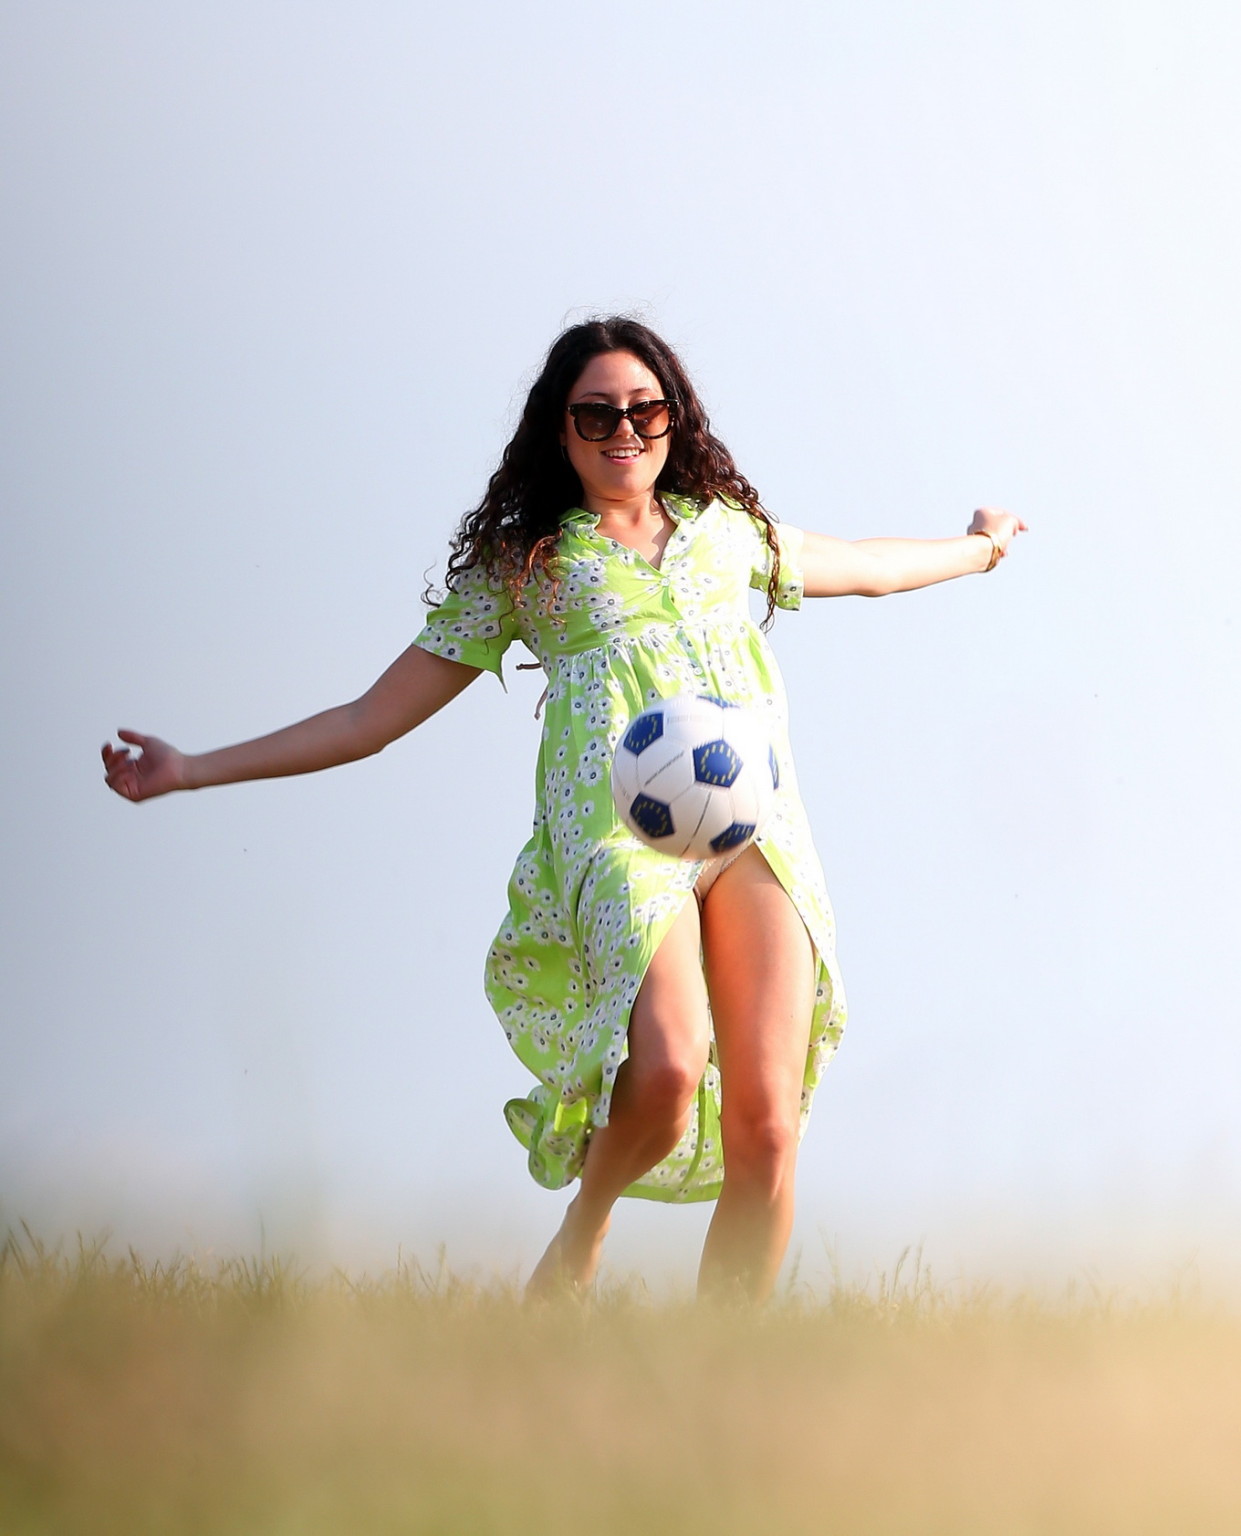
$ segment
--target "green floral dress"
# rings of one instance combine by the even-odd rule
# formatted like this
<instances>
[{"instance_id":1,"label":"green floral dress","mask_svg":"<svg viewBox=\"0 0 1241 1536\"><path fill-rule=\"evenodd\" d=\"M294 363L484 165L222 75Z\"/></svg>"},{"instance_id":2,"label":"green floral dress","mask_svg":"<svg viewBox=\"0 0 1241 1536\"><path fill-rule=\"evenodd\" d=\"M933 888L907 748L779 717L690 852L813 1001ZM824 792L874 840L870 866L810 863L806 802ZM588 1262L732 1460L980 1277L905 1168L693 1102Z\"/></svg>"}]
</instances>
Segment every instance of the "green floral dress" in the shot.
<instances>
[{"instance_id":1,"label":"green floral dress","mask_svg":"<svg viewBox=\"0 0 1241 1536\"><path fill-rule=\"evenodd\" d=\"M537 807L532 835L517 860L509 888L509 909L486 961L485 988L514 1052L539 1081L527 1095L504 1106L508 1124L528 1152L530 1173L545 1188L561 1188L579 1174L591 1128L605 1126L617 1071L626 1055L628 1017L649 962L705 867L653 852L626 832L609 793L613 747L632 716L657 699L688 691L716 695L755 709L767 722L780 772L774 808L756 843L804 920L817 952L817 985L802 1097L803 1130L812 1095L845 1025L845 1003L834 956L834 920L790 759L784 687L773 655L749 611L748 588L766 589L771 557L763 532L747 514L717 501L701 509L685 499L662 497L676 525L657 569L635 551L597 533L597 517L580 510L565 515L559 547L561 586L551 609L538 591L517 607L477 568L432 613L415 643L434 654L501 675L501 657L513 639L522 640L547 674L546 708L537 771ZM719 1122L720 1084L713 1046L688 1129L673 1152L626 1193L670 1202L712 1199L719 1193L724 1174ZM780 607L801 605L800 532L780 525Z\"/></svg>"}]
</instances>

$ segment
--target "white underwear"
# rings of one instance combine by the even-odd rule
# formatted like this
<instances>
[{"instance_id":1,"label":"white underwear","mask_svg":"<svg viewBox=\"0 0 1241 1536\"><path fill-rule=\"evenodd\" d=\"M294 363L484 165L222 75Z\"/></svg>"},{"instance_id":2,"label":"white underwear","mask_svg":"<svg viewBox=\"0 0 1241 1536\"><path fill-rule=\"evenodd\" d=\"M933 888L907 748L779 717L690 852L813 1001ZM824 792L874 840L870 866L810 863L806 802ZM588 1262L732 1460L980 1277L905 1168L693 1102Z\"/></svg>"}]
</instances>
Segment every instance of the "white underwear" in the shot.
<instances>
[{"instance_id":1,"label":"white underwear","mask_svg":"<svg viewBox=\"0 0 1241 1536\"><path fill-rule=\"evenodd\" d=\"M724 871L747 851L748 846L707 861L694 886L694 894L701 910L702 905L715 882Z\"/></svg>"}]
</instances>

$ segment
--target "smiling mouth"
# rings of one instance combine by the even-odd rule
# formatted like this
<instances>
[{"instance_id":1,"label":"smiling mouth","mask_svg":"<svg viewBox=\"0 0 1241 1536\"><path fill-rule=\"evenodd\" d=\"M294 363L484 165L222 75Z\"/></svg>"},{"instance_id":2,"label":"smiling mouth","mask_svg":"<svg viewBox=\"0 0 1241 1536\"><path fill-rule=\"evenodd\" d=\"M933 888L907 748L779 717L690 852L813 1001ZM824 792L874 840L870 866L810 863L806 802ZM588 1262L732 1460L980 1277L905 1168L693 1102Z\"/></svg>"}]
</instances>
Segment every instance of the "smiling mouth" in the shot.
<instances>
[{"instance_id":1,"label":"smiling mouth","mask_svg":"<svg viewBox=\"0 0 1241 1536\"><path fill-rule=\"evenodd\" d=\"M638 447L604 450L604 457L614 460L626 460L638 457L643 450Z\"/></svg>"}]
</instances>

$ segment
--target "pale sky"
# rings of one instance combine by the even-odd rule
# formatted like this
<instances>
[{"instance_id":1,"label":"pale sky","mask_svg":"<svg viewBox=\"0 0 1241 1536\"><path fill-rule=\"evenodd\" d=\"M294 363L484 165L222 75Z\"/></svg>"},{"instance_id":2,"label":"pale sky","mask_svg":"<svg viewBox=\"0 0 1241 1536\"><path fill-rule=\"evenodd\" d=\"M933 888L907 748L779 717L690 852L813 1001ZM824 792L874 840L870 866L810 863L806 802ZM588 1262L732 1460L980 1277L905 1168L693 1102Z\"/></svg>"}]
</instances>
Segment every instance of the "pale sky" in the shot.
<instances>
[{"instance_id":1,"label":"pale sky","mask_svg":"<svg viewBox=\"0 0 1241 1536\"><path fill-rule=\"evenodd\" d=\"M562 325L595 311L634 309L679 347L740 466L783 521L844 536L957 534L980 503L1012 507L1032 526L999 572L904 597L820 603L778 619L773 639L790 689L800 779L836 908L852 1020L802 1146L797 1237L804 1274L882 1266L918 1242L939 1271L1168 1272L1193 1259L1209 1279L1239 1265L1241 1018L1235 977L1241 917L1238 356L1241 339L1241 11L1227 3L679 3L641 9L373 3L61 4L0 4L2 529L8 798L0 1056L0 1225L25 1217L47 1236L104 1228L148 1251L291 1249L312 1260L383 1267L399 1248L509 1274L537 1257L565 1201L534 1186L499 1109L529 1084L482 997L481 965L531 813L538 682L510 669L507 696L487 677L409 741L335 774L126 806L103 790L97 746L121 724L204 749L271 728L360 692L421 627L423 574L441 570L452 525L480 496L545 348ZM625 1203L611 1260L689 1278L707 1212Z\"/></svg>"}]
</instances>

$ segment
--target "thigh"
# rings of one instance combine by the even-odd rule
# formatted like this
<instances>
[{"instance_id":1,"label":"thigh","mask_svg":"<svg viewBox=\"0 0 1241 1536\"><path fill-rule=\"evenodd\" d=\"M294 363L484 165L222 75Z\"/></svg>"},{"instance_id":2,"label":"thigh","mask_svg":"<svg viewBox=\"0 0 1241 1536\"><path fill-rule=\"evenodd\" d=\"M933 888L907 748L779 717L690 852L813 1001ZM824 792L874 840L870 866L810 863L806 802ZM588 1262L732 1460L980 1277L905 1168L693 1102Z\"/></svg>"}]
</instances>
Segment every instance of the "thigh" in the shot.
<instances>
[{"instance_id":1,"label":"thigh","mask_svg":"<svg viewBox=\"0 0 1241 1536\"><path fill-rule=\"evenodd\" d=\"M816 955L805 924L759 850L752 846L719 876L704 901L701 919L712 1013L722 1080L722 1107L725 1124L734 1117L797 1116L804 1078L814 998Z\"/></svg>"},{"instance_id":2,"label":"thigh","mask_svg":"<svg viewBox=\"0 0 1241 1536\"><path fill-rule=\"evenodd\" d=\"M641 1070L672 1066L692 1075L695 1084L706 1066L710 1037L710 1018L702 960L700 919L696 901L689 899L659 946L648 967L632 1009L628 1030L629 1062Z\"/></svg>"}]
</instances>

